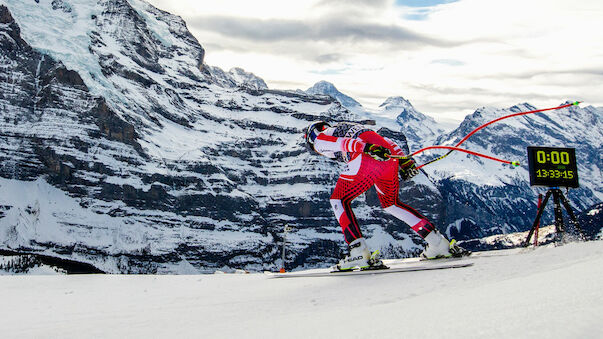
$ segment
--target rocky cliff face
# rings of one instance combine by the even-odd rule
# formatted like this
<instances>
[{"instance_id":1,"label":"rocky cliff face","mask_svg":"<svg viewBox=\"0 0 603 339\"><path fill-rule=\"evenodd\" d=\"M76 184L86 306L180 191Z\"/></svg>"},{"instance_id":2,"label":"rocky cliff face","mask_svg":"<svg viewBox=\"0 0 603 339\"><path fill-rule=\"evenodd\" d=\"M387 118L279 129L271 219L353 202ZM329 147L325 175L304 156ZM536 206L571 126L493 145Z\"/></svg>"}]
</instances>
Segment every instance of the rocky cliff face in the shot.
<instances>
[{"instance_id":1,"label":"rocky cliff face","mask_svg":"<svg viewBox=\"0 0 603 339\"><path fill-rule=\"evenodd\" d=\"M342 244L340 232L331 214L328 198L338 172L337 165L305 151L301 129L314 119L353 120L355 116L330 98L267 89L250 74L238 69L228 73L203 64L203 49L189 33L180 19L141 2L112 0L95 3L57 1L26 6L16 1L2 7L2 67L1 128L3 141L0 189L2 193L1 240L6 249L28 252L52 251L55 255L90 263L108 272L186 272L229 267L267 269L276 267L279 256L278 240L286 223L297 230L290 236L292 263L335 261ZM61 36L66 32L38 32L36 16L46 16L51 23L86 27L80 31L67 31L75 37ZM66 53L67 47L82 54ZM391 250L404 253L400 245ZM391 131L393 138L405 138Z\"/></svg>"},{"instance_id":2,"label":"rocky cliff face","mask_svg":"<svg viewBox=\"0 0 603 339\"><path fill-rule=\"evenodd\" d=\"M288 267L334 264L344 243L328 201L340 169L338 164L308 152L303 145L302 129L312 120L359 121L367 116L349 110L338 101L325 95L270 90L260 78L238 68L227 72L203 63L204 51L181 19L138 0L58 0L29 3L14 0L0 0L0 248L11 253L36 253L91 264L105 272L176 273L209 272L224 268L274 269L280 266L280 242L285 224L294 228L288 235ZM400 198L432 218L444 230L464 238L529 227L526 223L535 206L524 171L498 167L473 159L450 155L450 161L435 163L429 170L430 177L421 176L404 186ZM548 129L538 129L547 115L524 121L511 131L504 128L473 136L471 147L500 156L519 156L527 143L567 143L587 152L580 160L587 165L584 188L569 194L578 209L601 200L600 164L590 158L601 152L601 127L584 137L584 126L600 126L600 109L573 109L559 122L547 123ZM379 210L375 192L371 190L355 204L355 210L371 246L380 248L386 257L417 255L422 243L406 226ZM481 121L502 112L480 109L456 130L439 138L441 143L452 143ZM406 136L399 131L406 117L395 123L393 119L380 132L408 148ZM412 127L418 132L425 115L413 114Z\"/></svg>"}]
</instances>

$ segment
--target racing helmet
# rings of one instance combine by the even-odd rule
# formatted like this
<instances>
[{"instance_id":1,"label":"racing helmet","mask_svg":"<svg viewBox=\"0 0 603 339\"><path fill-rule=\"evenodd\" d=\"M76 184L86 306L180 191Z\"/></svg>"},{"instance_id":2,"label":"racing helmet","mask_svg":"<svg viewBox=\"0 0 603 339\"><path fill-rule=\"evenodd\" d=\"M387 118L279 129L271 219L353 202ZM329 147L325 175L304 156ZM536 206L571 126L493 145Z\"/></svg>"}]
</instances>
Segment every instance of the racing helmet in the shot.
<instances>
[{"instance_id":1,"label":"racing helmet","mask_svg":"<svg viewBox=\"0 0 603 339\"><path fill-rule=\"evenodd\" d=\"M317 136L323 131L331 126L330 124L324 121L316 121L312 123L306 128L305 136L306 146L311 150L317 152L314 148L314 143Z\"/></svg>"}]
</instances>

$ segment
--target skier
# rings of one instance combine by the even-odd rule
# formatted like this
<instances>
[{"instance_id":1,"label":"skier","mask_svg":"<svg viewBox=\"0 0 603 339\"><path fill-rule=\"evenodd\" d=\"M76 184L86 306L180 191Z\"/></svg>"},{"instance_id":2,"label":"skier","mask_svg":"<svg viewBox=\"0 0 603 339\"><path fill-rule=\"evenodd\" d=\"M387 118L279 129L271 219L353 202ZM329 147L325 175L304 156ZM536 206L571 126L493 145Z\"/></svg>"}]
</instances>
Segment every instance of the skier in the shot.
<instances>
[{"instance_id":1,"label":"skier","mask_svg":"<svg viewBox=\"0 0 603 339\"><path fill-rule=\"evenodd\" d=\"M398 145L359 124L344 122L332 126L324 121L315 121L306 128L305 138L308 148L319 154L335 160L347 162L347 169L341 173L330 199L331 206L343 232L345 240L349 247L349 254L339 261L335 268L342 271L351 270L357 267L361 269L373 269L386 268L378 257L378 251L370 252L351 207L352 200L375 185L381 205L388 212L406 223L420 236L426 241L427 245L421 256L428 259L464 256L470 253L457 245L455 241L450 242L422 215L411 207L400 202L398 198L399 186L398 174L402 180L407 181L419 173L412 158L398 160L390 155L403 156L404 154Z\"/></svg>"}]
</instances>

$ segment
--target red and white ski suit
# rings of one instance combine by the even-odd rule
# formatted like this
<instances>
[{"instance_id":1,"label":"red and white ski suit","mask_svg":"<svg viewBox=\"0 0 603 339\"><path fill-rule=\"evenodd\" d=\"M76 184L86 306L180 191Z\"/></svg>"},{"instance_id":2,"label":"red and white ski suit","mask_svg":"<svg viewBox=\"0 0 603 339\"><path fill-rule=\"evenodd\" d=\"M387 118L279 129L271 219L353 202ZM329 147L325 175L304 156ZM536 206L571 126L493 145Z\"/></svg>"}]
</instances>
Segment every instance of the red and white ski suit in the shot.
<instances>
[{"instance_id":1,"label":"red and white ski suit","mask_svg":"<svg viewBox=\"0 0 603 339\"><path fill-rule=\"evenodd\" d=\"M388 139L382 137L375 132L364 128L360 125L348 123L340 123L321 132L314 141L314 149L319 153L330 158L342 160L347 162L347 169L341 173L331 197L330 202L336 217L342 229L347 244L363 236L351 207L351 201L374 185L375 186L381 205L388 212L406 223L424 239L435 227L422 215L411 207L400 202L398 196L399 191L398 160L379 161L362 152L366 143L375 144L388 148L393 155L404 155L400 147Z\"/></svg>"}]
</instances>

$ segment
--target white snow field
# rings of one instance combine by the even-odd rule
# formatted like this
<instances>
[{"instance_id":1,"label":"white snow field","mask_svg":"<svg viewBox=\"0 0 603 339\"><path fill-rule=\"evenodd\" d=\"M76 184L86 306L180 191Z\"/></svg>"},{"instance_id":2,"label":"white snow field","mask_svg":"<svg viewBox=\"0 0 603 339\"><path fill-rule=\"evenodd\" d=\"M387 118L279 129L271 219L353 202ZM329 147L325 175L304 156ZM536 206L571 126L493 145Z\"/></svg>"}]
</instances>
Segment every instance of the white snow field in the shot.
<instances>
[{"instance_id":1,"label":"white snow field","mask_svg":"<svg viewBox=\"0 0 603 339\"><path fill-rule=\"evenodd\" d=\"M539 248L534 250L510 250L493 252L494 256L485 256L466 259L475 263L473 267L445 270L373 275L282 279L270 279L268 274L156 275L108 275L0 276L0 298L2 302L0 318L0 332L3 338L603 338L603 240Z\"/></svg>"}]
</instances>

